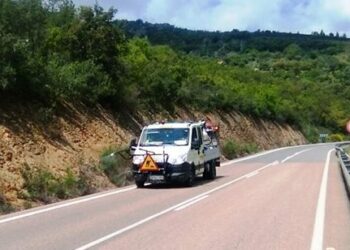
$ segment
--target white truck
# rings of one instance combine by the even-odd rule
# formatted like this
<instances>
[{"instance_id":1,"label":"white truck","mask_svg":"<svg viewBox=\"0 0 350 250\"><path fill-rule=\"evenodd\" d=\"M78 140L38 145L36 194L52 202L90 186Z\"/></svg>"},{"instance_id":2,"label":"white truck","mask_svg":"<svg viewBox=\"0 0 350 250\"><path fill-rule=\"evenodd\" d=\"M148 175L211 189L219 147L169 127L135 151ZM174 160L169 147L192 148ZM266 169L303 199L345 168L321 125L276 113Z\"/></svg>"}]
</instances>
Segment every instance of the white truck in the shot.
<instances>
[{"instance_id":1,"label":"white truck","mask_svg":"<svg viewBox=\"0 0 350 250\"><path fill-rule=\"evenodd\" d=\"M217 133L219 127L215 127L210 123L202 121L194 123L190 122L160 123L151 124L143 128L141 135L139 140L133 139L130 144L132 156L132 171L137 187L142 188L146 182L151 183L166 183L175 181L179 181L183 183L187 186L192 186L195 180L196 176L202 176L206 179L214 179L216 176L216 167L220 165L220 152Z\"/></svg>"}]
</instances>

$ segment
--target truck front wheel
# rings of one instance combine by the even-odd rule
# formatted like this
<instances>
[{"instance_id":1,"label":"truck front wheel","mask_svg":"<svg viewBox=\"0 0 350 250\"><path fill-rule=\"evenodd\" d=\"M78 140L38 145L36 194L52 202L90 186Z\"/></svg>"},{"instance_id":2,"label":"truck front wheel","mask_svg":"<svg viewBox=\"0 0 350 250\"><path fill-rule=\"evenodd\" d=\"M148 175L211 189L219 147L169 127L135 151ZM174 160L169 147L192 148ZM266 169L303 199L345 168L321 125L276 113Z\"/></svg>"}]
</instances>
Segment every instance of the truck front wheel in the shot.
<instances>
[{"instance_id":1,"label":"truck front wheel","mask_svg":"<svg viewBox=\"0 0 350 250\"><path fill-rule=\"evenodd\" d=\"M188 188L189 187L193 186L195 179L195 172L194 167L191 167L191 168L188 175L186 182L185 180L185 184Z\"/></svg>"},{"instance_id":2,"label":"truck front wheel","mask_svg":"<svg viewBox=\"0 0 350 250\"><path fill-rule=\"evenodd\" d=\"M135 179L135 183L138 189L139 188L143 188L146 181L147 177L143 175L136 175L134 177Z\"/></svg>"},{"instance_id":3,"label":"truck front wheel","mask_svg":"<svg viewBox=\"0 0 350 250\"><path fill-rule=\"evenodd\" d=\"M137 188L143 188L145 183L145 181L143 180L135 180L135 185L136 183Z\"/></svg>"}]
</instances>

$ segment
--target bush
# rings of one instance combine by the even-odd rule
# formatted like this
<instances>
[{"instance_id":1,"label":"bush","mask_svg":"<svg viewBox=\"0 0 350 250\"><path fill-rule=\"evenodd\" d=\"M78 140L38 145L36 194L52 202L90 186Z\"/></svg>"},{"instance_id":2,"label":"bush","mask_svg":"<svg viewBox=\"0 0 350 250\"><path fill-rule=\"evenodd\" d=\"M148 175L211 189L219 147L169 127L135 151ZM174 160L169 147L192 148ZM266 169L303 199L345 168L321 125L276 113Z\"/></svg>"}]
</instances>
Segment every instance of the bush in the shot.
<instances>
[{"instance_id":1,"label":"bush","mask_svg":"<svg viewBox=\"0 0 350 250\"><path fill-rule=\"evenodd\" d=\"M57 183L55 178L54 178L53 174L46 169L40 168L33 168L26 164L22 170L22 176L24 180L24 187L28 192L30 199L35 200L41 201L45 203L49 203L55 196L54 191L57 187Z\"/></svg>"},{"instance_id":2,"label":"bush","mask_svg":"<svg viewBox=\"0 0 350 250\"><path fill-rule=\"evenodd\" d=\"M332 142L339 142L344 140L344 135L340 134L332 134L328 136L327 141Z\"/></svg>"},{"instance_id":3,"label":"bush","mask_svg":"<svg viewBox=\"0 0 350 250\"><path fill-rule=\"evenodd\" d=\"M125 149L120 149L111 147L104 149L101 154L100 159L100 167L112 183L118 186L123 186L127 184L131 181L130 168L131 164L131 160L128 154L128 149L124 148Z\"/></svg>"},{"instance_id":4,"label":"bush","mask_svg":"<svg viewBox=\"0 0 350 250\"><path fill-rule=\"evenodd\" d=\"M258 152L259 148L258 145L257 145L254 143L246 143L242 145L242 152L249 154L250 154Z\"/></svg>"},{"instance_id":5,"label":"bush","mask_svg":"<svg viewBox=\"0 0 350 250\"><path fill-rule=\"evenodd\" d=\"M9 213L15 210L14 209L9 203L8 203L6 198L5 197L1 192L0 195L0 214L5 213Z\"/></svg>"},{"instance_id":6,"label":"bush","mask_svg":"<svg viewBox=\"0 0 350 250\"><path fill-rule=\"evenodd\" d=\"M70 168L67 168L66 171L65 175L61 178L57 180L56 185L57 185L54 191L54 193L58 198L63 199L71 198L79 196L82 194L82 190L84 186L84 183L82 183L80 178L76 177L73 172Z\"/></svg>"},{"instance_id":7,"label":"bush","mask_svg":"<svg viewBox=\"0 0 350 250\"><path fill-rule=\"evenodd\" d=\"M248 154L256 153L259 149L258 145L257 145L254 143L248 143L238 144L233 140L228 140L224 141L222 149L223 155L228 159L232 159L238 156Z\"/></svg>"},{"instance_id":8,"label":"bush","mask_svg":"<svg viewBox=\"0 0 350 250\"><path fill-rule=\"evenodd\" d=\"M235 141L231 140L227 140L223 142L222 152L225 157L230 160L236 157L238 152L239 146Z\"/></svg>"},{"instance_id":9,"label":"bush","mask_svg":"<svg viewBox=\"0 0 350 250\"><path fill-rule=\"evenodd\" d=\"M26 198L36 201L41 201L45 203L49 203L55 200L60 199L64 199L76 197L85 194L86 188L87 190L85 179L75 175L71 169L67 168L64 176L60 177L55 177L48 169L42 168L35 168L25 165L22 171L22 176L24 179L24 187L27 191L25 197Z\"/></svg>"}]
</instances>

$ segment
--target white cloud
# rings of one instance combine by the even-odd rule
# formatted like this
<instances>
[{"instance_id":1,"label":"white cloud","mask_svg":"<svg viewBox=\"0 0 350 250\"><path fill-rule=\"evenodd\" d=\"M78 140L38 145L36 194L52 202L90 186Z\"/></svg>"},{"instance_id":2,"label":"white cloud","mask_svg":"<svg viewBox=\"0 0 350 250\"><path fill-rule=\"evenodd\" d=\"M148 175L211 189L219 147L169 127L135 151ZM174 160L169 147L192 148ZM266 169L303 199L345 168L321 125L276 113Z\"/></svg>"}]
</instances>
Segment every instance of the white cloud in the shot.
<instances>
[{"instance_id":1,"label":"white cloud","mask_svg":"<svg viewBox=\"0 0 350 250\"><path fill-rule=\"evenodd\" d=\"M350 33L350 5L348 0L113 0L100 0L99 3L106 8L113 6L119 10L116 18L123 18L133 20L141 18L146 21L153 22L162 23L166 22L178 26L193 29L216 30L225 31L235 29L254 31L258 29L265 30L274 30L286 32L297 32L308 33L323 30L327 33L331 32ZM75 0L74 3L85 4L95 4L94 0L83 1L81 0Z\"/></svg>"}]
</instances>

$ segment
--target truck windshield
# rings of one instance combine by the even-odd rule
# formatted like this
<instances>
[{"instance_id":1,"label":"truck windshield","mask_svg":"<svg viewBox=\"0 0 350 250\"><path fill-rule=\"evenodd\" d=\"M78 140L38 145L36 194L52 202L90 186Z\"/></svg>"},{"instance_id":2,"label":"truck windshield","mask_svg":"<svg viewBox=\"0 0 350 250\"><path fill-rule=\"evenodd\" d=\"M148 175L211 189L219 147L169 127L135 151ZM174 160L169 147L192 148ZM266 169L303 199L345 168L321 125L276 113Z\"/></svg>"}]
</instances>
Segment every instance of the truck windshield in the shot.
<instances>
[{"instance_id":1,"label":"truck windshield","mask_svg":"<svg viewBox=\"0 0 350 250\"><path fill-rule=\"evenodd\" d=\"M164 144L169 144L173 145L184 146L188 144L189 134L189 129L187 128L161 128L157 129L146 129L143 133L140 142L140 146L160 146Z\"/></svg>"}]
</instances>

